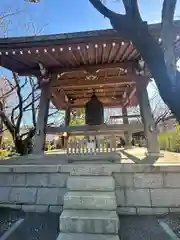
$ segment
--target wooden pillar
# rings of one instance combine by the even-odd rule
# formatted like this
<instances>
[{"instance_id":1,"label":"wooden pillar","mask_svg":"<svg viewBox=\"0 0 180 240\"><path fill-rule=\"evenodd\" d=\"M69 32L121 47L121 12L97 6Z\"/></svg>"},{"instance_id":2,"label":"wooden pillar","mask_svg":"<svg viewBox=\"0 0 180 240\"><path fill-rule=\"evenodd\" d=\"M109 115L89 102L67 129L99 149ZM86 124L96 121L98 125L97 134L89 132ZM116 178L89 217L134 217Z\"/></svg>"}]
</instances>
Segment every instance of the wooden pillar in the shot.
<instances>
[{"instance_id":1,"label":"wooden pillar","mask_svg":"<svg viewBox=\"0 0 180 240\"><path fill-rule=\"evenodd\" d=\"M157 137L157 131L155 127L155 122L152 114L148 96L147 89L147 83L145 82L139 81L137 79L136 87L137 95L139 102L140 109L143 125L144 123L144 131L146 140L147 152L148 150L148 155L155 156L157 155L157 157L160 153L159 145Z\"/></svg>"},{"instance_id":2,"label":"wooden pillar","mask_svg":"<svg viewBox=\"0 0 180 240\"><path fill-rule=\"evenodd\" d=\"M69 126L70 122L70 116L71 110L68 108L65 112L65 125L66 127Z\"/></svg>"},{"instance_id":3,"label":"wooden pillar","mask_svg":"<svg viewBox=\"0 0 180 240\"><path fill-rule=\"evenodd\" d=\"M71 113L71 109L69 107L67 110L66 108L65 115L65 127L69 127L70 123L70 119L71 121L70 117ZM69 135L68 132L64 137L64 133L62 137L63 141L63 149L64 147L67 148Z\"/></svg>"},{"instance_id":4,"label":"wooden pillar","mask_svg":"<svg viewBox=\"0 0 180 240\"><path fill-rule=\"evenodd\" d=\"M127 131L125 131L124 134L125 143L125 147L131 147L132 146L131 143L131 133L130 133ZM127 109L124 105L122 108L123 123L124 124L129 124L129 121L127 115L128 117L127 110Z\"/></svg>"},{"instance_id":5,"label":"wooden pillar","mask_svg":"<svg viewBox=\"0 0 180 240\"><path fill-rule=\"evenodd\" d=\"M44 149L46 133L45 134L45 129L47 124L49 108L50 96L50 85L51 84L47 83L43 85L41 89L41 93L39 107L38 116L37 120L36 133L34 138L33 153L35 154L39 154L43 153Z\"/></svg>"}]
</instances>

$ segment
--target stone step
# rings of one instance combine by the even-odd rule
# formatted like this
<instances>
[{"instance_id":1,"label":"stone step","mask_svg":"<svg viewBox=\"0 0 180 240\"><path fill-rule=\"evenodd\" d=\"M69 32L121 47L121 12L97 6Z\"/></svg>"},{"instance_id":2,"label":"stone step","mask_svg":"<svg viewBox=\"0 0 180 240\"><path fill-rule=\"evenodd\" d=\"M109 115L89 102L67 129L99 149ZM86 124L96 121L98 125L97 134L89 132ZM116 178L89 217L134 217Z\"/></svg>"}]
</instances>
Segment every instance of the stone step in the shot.
<instances>
[{"instance_id":1,"label":"stone step","mask_svg":"<svg viewBox=\"0 0 180 240\"><path fill-rule=\"evenodd\" d=\"M116 197L114 192L95 192L87 191L89 192L78 191L74 191L72 192L67 192L64 197L64 209L79 209L83 210L87 209L94 210L100 209L98 210L116 210L117 206L116 201Z\"/></svg>"},{"instance_id":2,"label":"stone step","mask_svg":"<svg viewBox=\"0 0 180 240\"><path fill-rule=\"evenodd\" d=\"M58 240L119 240L119 239L118 235L106 235L102 234L104 235L98 234L83 234L67 233L60 233L57 239Z\"/></svg>"},{"instance_id":3,"label":"stone step","mask_svg":"<svg viewBox=\"0 0 180 240\"><path fill-rule=\"evenodd\" d=\"M64 210L60 217L60 231L65 233L69 232L70 233L83 233L112 234L117 234L118 232L119 224L119 220L116 211L101 211L95 210L97 211L91 210Z\"/></svg>"},{"instance_id":4,"label":"stone step","mask_svg":"<svg viewBox=\"0 0 180 240\"><path fill-rule=\"evenodd\" d=\"M71 190L90 191L94 191L92 190L99 191L114 191L115 187L115 182L112 176L69 176L68 179L67 184L67 188Z\"/></svg>"}]
</instances>

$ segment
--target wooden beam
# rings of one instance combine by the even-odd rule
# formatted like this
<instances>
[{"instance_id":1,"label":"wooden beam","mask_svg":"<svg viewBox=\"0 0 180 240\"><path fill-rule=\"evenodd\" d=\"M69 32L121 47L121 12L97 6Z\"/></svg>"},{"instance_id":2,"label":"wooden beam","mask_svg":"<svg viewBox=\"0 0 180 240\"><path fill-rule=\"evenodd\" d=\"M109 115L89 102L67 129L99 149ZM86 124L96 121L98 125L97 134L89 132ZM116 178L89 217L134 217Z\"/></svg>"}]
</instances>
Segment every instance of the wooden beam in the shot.
<instances>
[{"instance_id":1,"label":"wooden beam","mask_svg":"<svg viewBox=\"0 0 180 240\"><path fill-rule=\"evenodd\" d=\"M116 91L118 92L114 94L114 92L95 92L96 96L99 98L104 98L117 99L122 98L123 92ZM75 93L68 94L66 93L68 96L76 99L83 99L85 98L90 99L93 93L94 92L89 93L81 91L81 92L75 94ZM58 99L58 91L56 94L56 95Z\"/></svg>"},{"instance_id":2,"label":"wooden beam","mask_svg":"<svg viewBox=\"0 0 180 240\"><path fill-rule=\"evenodd\" d=\"M126 75L128 76L115 77L111 78L107 78L101 77L97 80L85 80L84 78L82 79L73 79L59 80L52 83L52 88L57 88L58 86L61 90L61 88L65 90L68 89L79 89L88 87L90 88L102 86L114 86L127 85L131 85L136 83L137 76L135 75ZM147 77L139 77L144 80L142 81L147 81Z\"/></svg>"},{"instance_id":3,"label":"wooden beam","mask_svg":"<svg viewBox=\"0 0 180 240\"><path fill-rule=\"evenodd\" d=\"M94 72L98 70L109 69L119 69L117 68L127 69L131 74L133 71L135 62L127 61L126 62L120 63L116 63L102 64L86 65L75 67L50 67L49 70L52 74L74 72L86 71L89 72ZM37 70L38 73L38 68L32 68L34 69L29 69L29 71L27 72L21 71L20 70L19 75L23 76L26 75L30 75L32 71L34 74Z\"/></svg>"},{"instance_id":4,"label":"wooden beam","mask_svg":"<svg viewBox=\"0 0 180 240\"><path fill-rule=\"evenodd\" d=\"M64 107L62 108L60 103L57 101L59 100L53 99L52 102L54 106L58 109L66 109L67 107L76 108L83 108L85 106L86 102L80 102L72 104L63 104ZM111 102L107 102L103 103L104 107L110 107L114 108L116 107L120 107L124 104L123 103L122 101L109 101Z\"/></svg>"},{"instance_id":5,"label":"wooden beam","mask_svg":"<svg viewBox=\"0 0 180 240\"><path fill-rule=\"evenodd\" d=\"M110 116L110 119L114 119L127 118L138 118L142 116L139 114L135 114L133 115L122 115Z\"/></svg>"},{"instance_id":6,"label":"wooden beam","mask_svg":"<svg viewBox=\"0 0 180 240\"><path fill-rule=\"evenodd\" d=\"M102 132L106 132L110 134L115 131L116 132L128 131L131 132L138 131L142 131L144 128L143 124L117 124L111 125L101 124L103 125L93 126L86 125L67 127L49 127L51 126L46 127L46 133L51 134L67 132L67 133L82 134L86 135L88 133L92 133L101 134Z\"/></svg>"},{"instance_id":7,"label":"wooden beam","mask_svg":"<svg viewBox=\"0 0 180 240\"><path fill-rule=\"evenodd\" d=\"M111 87L109 86L105 88L104 87L102 88L96 88L90 89L86 88L78 89L67 89L66 88L65 93L69 95L83 94L81 93L89 94L96 93L94 94L103 93L115 93L113 92L119 93L123 93L125 89L126 91L127 86L120 86L116 88L116 89L115 91L115 87ZM58 89L54 88L52 89L52 93L56 93L58 94L57 90Z\"/></svg>"},{"instance_id":8,"label":"wooden beam","mask_svg":"<svg viewBox=\"0 0 180 240\"><path fill-rule=\"evenodd\" d=\"M102 104L104 105L102 106L112 108L120 107L124 104L121 102L117 102L119 103L115 102L107 102ZM85 103L83 104L77 103L79 104L74 103L76 104L71 104L71 107L74 108L81 108L85 107Z\"/></svg>"}]
</instances>

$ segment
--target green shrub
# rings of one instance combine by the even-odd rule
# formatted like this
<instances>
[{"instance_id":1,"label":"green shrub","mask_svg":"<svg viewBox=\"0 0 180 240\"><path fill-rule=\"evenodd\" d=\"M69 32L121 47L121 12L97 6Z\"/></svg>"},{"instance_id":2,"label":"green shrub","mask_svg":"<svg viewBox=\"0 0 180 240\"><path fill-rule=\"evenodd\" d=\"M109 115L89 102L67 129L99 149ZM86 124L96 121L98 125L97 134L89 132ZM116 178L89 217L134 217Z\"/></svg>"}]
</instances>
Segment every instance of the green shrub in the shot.
<instances>
[{"instance_id":1,"label":"green shrub","mask_svg":"<svg viewBox=\"0 0 180 240\"><path fill-rule=\"evenodd\" d=\"M174 152L180 152L180 128L178 125L175 132L168 132L160 133L158 137L159 142L161 150L166 150Z\"/></svg>"},{"instance_id":2,"label":"green shrub","mask_svg":"<svg viewBox=\"0 0 180 240\"><path fill-rule=\"evenodd\" d=\"M0 149L0 160L7 158L9 154L9 151L7 150Z\"/></svg>"}]
</instances>

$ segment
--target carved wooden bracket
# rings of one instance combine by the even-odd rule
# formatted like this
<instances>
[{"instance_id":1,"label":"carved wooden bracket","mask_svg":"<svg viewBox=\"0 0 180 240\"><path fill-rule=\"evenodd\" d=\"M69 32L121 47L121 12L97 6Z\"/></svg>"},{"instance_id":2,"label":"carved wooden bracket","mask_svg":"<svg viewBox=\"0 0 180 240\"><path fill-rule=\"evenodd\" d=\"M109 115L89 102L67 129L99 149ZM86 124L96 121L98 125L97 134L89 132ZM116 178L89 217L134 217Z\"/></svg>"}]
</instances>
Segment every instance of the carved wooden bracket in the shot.
<instances>
[{"instance_id":1,"label":"carved wooden bracket","mask_svg":"<svg viewBox=\"0 0 180 240\"><path fill-rule=\"evenodd\" d=\"M39 67L40 71L40 80L39 84L42 85L49 83L51 79L48 69L46 68L42 62L38 62Z\"/></svg>"}]
</instances>

